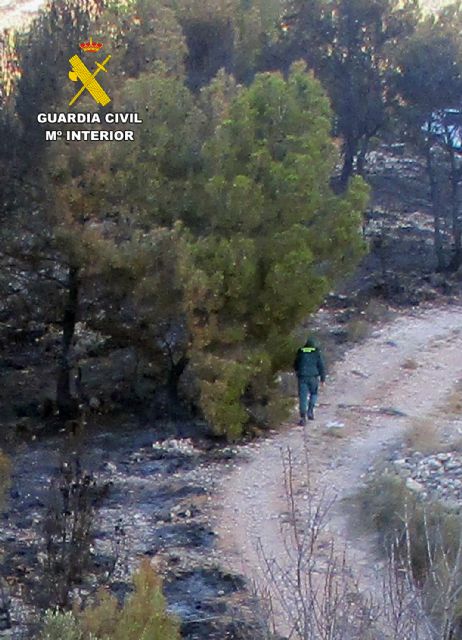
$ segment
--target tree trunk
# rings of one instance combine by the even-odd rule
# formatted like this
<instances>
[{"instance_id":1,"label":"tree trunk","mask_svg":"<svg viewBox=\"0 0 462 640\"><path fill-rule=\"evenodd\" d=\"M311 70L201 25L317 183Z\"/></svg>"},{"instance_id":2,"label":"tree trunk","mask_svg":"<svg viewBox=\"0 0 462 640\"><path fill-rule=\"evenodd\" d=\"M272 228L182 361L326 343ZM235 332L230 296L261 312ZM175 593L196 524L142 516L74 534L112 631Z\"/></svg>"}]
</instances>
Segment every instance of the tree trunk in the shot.
<instances>
[{"instance_id":1,"label":"tree trunk","mask_svg":"<svg viewBox=\"0 0 462 640\"><path fill-rule=\"evenodd\" d=\"M365 160L369 145L370 137L366 135L363 138L359 151L357 155L356 166L357 170L357 174L364 177L365 169Z\"/></svg>"},{"instance_id":2,"label":"tree trunk","mask_svg":"<svg viewBox=\"0 0 462 640\"><path fill-rule=\"evenodd\" d=\"M354 164L358 142L352 139L346 139L344 146L344 157L342 171L340 177L340 187L341 193L347 189L349 181L354 172Z\"/></svg>"},{"instance_id":3,"label":"tree trunk","mask_svg":"<svg viewBox=\"0 0 462 640\"><path fill-rule=\"evenodd\" d=\"M430 143L426 145L426 166L429 179L431 200L434 220L434 246L437 263L437 271L444 271L446 267L446 263L444 253L444 248L441 230L441 205L440 190L432 158Z\"/></svg>"},{"instance_id":4,"label":"tree trunk","mask_svg":"<svg viewBox=\"0 0 462 640\"><path fill-rule=\"evenodd\" d=\"M457 170L454 150L452 146L450 146L449 150L451 173L450 171L451 193L452 231L454 248L454 252L451 260L450 267L451 269L456 270L462 265L462 236L459 218L459 188Z\"/></svg>"},{"instance_id":5,"label":"tree trunk","mask_svg":"<svg viewBox=\"0 0 462 640\"><path fill-rule=\"evenodd\" d=\"M57 385L57 403L59 414L62 419L74 418L77 410L77 402L72 396L70 386L71 381L70 350L75 331L75 327L77 319L79 296L79 268L74 266L69 266L68 278L67 299L63 317L62 344L59 362Z\"/></svg>"},{"instance_id":6,"label":"tree trunk","mask_svg":"<svg viewBox=\"0 0 462 640\"><path fill-rule=\"evenodd\" d=\"M169 370L167 380L167 389L169 398L170 408L175 413L179 403L179 399L178 388L180 379L189 362L189 358L184 354L176 364L172 360L172 364Z\"/></svg>"}]
</instances>

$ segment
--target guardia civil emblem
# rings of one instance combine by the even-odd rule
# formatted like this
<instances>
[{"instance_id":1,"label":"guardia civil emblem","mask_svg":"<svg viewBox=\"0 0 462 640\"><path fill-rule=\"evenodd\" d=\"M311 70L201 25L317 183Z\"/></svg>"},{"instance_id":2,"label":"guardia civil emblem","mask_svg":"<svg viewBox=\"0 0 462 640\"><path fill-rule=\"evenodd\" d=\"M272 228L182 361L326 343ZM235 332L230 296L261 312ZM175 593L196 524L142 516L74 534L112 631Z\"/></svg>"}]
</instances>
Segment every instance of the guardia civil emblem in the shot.
<instances>
[{"instance_id":1,"label":"guardia civil emblem","mask_svg":"<svg viewBox=\"0 0 462 640\"><path fill-rule=\"evenodd\" d=\"M71 108L84 92L88 91L97 104L105 106L112 100L95 77L101 72L99 71L107 72L106 66L111 58L111 54L107 56L102 63L96 62L96 68L92 73L78 55L74 55L69 59L72 69L69 73L69 77L74 83L79 81L83 84L79 90L69 102ZM80 43L80 47L84 52L97 53L103 47L102 43L93 42L91 37L89 42Z\"/></svg>"}]
</instances>

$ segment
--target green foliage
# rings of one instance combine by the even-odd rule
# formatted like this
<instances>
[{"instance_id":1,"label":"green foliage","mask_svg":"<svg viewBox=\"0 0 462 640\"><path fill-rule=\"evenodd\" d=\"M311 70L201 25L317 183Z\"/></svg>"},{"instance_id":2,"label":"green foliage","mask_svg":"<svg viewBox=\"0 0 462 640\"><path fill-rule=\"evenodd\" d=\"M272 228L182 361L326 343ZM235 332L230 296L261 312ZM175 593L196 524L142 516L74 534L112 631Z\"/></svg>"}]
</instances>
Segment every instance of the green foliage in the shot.
<instances>
[{"instance_id":1,"label":"green foliage","mask_svg":"<svg viewBox=\"0 0 462 640\"><path fill-rule=\"evenodd\" d=\"M310 2L293 0L287 3L287 14L292 16L287 25L289 31L282 36L283 55L292 59L302 57L317 72L331 99L336 118L336 130L344 143L344 164L342 178L345 183L354 169L354 162L357 155L360 171L369 140L383 128L387 120L387 108L390 104L389 81L397 72L391 55L399 43L405 40L414 29L419 17L418 5L416 0L337 0L314 0Z\"/></svg>"},{"instance_id":2,"label":"green foliage","mask_svg":"<svg viewBox=\"0 0 462 640\"><path fill-rule=\"evenodd\" d=\"M43 629L39 640L180 640L179 624L175 617L167 613L165 598L162 591L162 581L152 567L150 562L147 558L133 577L134 591L121 608L117 599L104 591L100 593L98 603L85 609L81 615L70 612L48 611L45 616Z\"/></svg>"},{"instance_id":3,"label":"green foliage","mask_svg":"<svg viewBox=\"0 0 462 640\"><path fill-rule=\"evenodd\" d=\"M60 106L64 97L70 100L72 88L68 83L62 81L69 68L69 59L75 52L75 47L91 35L97 40L99 34L96 20L101 15L104 5L103 0L52 0L45 10L41 11L28 32L18 32L16 47L21 74L17 85L17 112L27 137L28 152L34 149L34 162L38 160L37 155L44 146L44 137L42 128L37 125L37 114ZM88 33L91 25L92 33Z\"/></svg>"},{"instance_id":4,"label":"green foliage","mask_svg":"<svg viewBox=\"0 0 462 640\"><path fill-rule=\"evenodd\" d=\"M147 104L144 134L123 156L115 149L111 159L112 191L105 201L120 211L125 207L131 224L139 229L123 247L125 266L131 265L132 291L129 295L149 326L160 326L155 317L164 317L163 308L171 308L165 325L173 339L174 361L186 355L198 382L200 407L217 433L236 439L250 423L268 427L286 403L277 397L276 373L293 357L288 336L299 321L318 306L333 281L353 266L361 253L360 222L368 191L361 179L353 182L345 197L334 196L329 183L337 156L330 134L331 116L328 99L317 81L299 63L285 81L280 74L260 74L249 88L239 90L224 72L195 100L178 78L165 77L162 73L145 74L127 83L122 93L131 110L139 110ZM170 258L150 268L160 247L153 239L158 225L169 227L176 224L175 239L168 252ZM177 278L165 297L160 293L174 273ZM168 294L175 304L168 305Z\"/></svg>"},{"instance_id":5,"label":"green foliage","mask_svg":"<svg viewBox=\"0 0 462 640\"><path fill-rule=\"evenodd\" d=\"M221 68L232 74L241 82L250 82L257 71L262 68L263 62L269 43L274 37L277 23L282 12L283 0L169 0L168 4L174 9L182 26L185 35L189 53L187 61L188 85L194 90L206 86Z\"/></svg>"},{"instance_id":6,"label":"green foliage","mask_svg":"<svg viewBox=\"0 0 462 640\"><path fill-rule=\"evenodd\" d=\"M39 640L84 640L84 635L78 621L71 612L50 611L46 613L44 621L44 626ZM85 639L90 640L90 638Z\"/></svg>"},{"instance_id":7,"label":"green foliage","mask_svg":"<svg viewBox=\"0 0 462 640\"><path fill-rule=\"evenodd\" d=\"M49 158L49 169L53 179L54 219L53 228L57 249L64 259L79 267L79 281L86 311L85 320L88 326L110 337L121 347L133 347L146 362L156 365L152 371L163 384L173 364L181 358L183 352L176 349L174 335L181 334L182 316L182 285L179 281L179 256L183 249L181 226L175 224L180 199L175 200L175 185L178 197L185 184L179 178L187 165L187 158L180 159L180 141L173 150L174 131L179 129L181 122L187 137L187 127L178 112L173 111L174 99L179 93L170 93L170 103L160 89L168 87L180 90L183 85L177 80L155 76L159 81L158 101L164 108L152 111L152 138L141 139L131 147L132 154L125 153L115 146L102 144L90 152L85 145L54 145ZM128 82L127 94L135 103L147 83L146 77ZM187 149L187 142L183 139L183 149Z\"/></svg>"},{"instance_id":8,"label":"green foliage","mask_svg":"<svg viewBox=\"0 0 462 640\"><path fill-rule=\"evenodd\" d=\"M227 117L204 147L204 190L198 192L202 224L190 241L192 274L185 292L190 328L193 338L193 355L202 379L201 406L217 432L232 438L239 436L247 423L271 424L270 408L275 406L275 373L288 363L293 353L287 348L287 337L301 319L317 307L335 278L353 265L362 248L358 229L368 190L361 181L355 182L346 198L338 198L331 191L329 181L335 160L335 152L330 136L330 111L328 101L319 84L299 65L294 67L287 81L278 74L260 74L248 89L242 90L230 103Z\"/></svg>"},{"instance_id":9,"label":"green foliage","mask_svg":"<svg viewBox=\"0 0 462 640\"><path fill-rule=\"evenodd\" d=\"M407 553L407 534L411 543L411 560L415 577L421 580L426 576L430 568L429 562L435 560L428 555L429 548L438 556L435 561L443 560L441 554L446 554L448 560L453 561L457 553L461 538L462 528L459 514L445 507L442 503L436 502L426 504L414 493L408 490L403 479L392 473L373 476L359 495L359 500L361 517L359 521L376 529L387 551L398 545L398 550L403 554Z\"/></svg>"},{"instance_id":10,"label":"green foliage","mask_svg":"<svg viewBox=\"0 0 462 640\"><path fill-rule=\"evenodd\" d=\"M82 618L84 631L96 634L98 640L180 640L179 624L177 620L166 611L166 602L162 590L162 581L152 568L150 561L146 559L142 564L139 570L134 576L134 592L128 599L122 609L118 608L117 600L107 595L102 595L99 604L85 611Z\"/></svg>"},{"instance_id":11,"label":"green foliage","mask_svg":"<svg viewBox=\"0 0 462 640\"><path fill-rule=\"evenodd\" d=\"M111 64L117 71L114 77L119 80L114 89L120 82L120 75L127 77L138 77L141 73L153 70L157 65L161 65L171 76L184 76L184 63L187 53L185 40L181 27L173 10L167 6L165 1L159 0L131 0L125 3L117 2L111 3L101 18L101 29L113 42L112 48L114 55Z\"/></svg>"},{"instance_id":12,"label":"green foliage","mask_svg":"<svg viewBox=\"0 0 462 640\"><path fill-rule=\"evenodd\" d=\"M137 216L142 223L151 225L162 224L172 225L175 220L184 217L183 209L188 206L190 186L187 181L188 175L200 168L198 160L203 138L204 117L195 104L192 96L180 78L168 76L162 70L151 74L143 74L139 79L127 81L120 96L128 110L143 113L143 132L129 148L113 148L112 170L116 177L114 201L129 209L131 218Z\"/></svg>"},{"instance_id":13,"label":"green foliage","mask_svg":"<svg viewBox=\"0 0 462 640\"><path fill-rule=\"evenodd\" d=\"M431 120L433 113L440 109L457 106L462 89L462 48L458 26L462 21L461 11L454 6L445 13L429 16L420 23L415 33L403 43L395 53L400 72L396 79L396 88L407 108L406 119L413 121L417 132L425 122Z\"/></svg>"},{"instance_id":14,"label":"green foliage","mask_svg":"<svg viewBox=\"0 0 462 640\"><path fill-rule=\"evenodd\" d=\"M461 596L462 580L461 568L462 534L462 524L460 513L437 501L424 500L406 488L405 481L394 473L375 474L359 494L360 515L357 521L371 526L379 533L383 548L388 553L393 553L394 558L402 565L404 574L410 567L412 575L408 577L416 581L429 615L435 624L435 629L444 629L444 634L439 630L439 636L453 637L452 631L460 627L462 619L462 600Z\"/></svg>"},{"instance_id":15,"label":"green foliage","mask_svg":"<svg viewBox=\"0 0 462 640\"><path fill-rule=\"evenodd\" d=\"M299 322L318 307L336 279L345 275L362 255L361 216L369 193L362 179L354 180L342 198L335 195L329 185L338 157L331 135L332 113L326 92L302 63L295 64L286 78L280 73L261 73L244 89L237 81L254 77L281 7L279 2L216 0L182 2L134 0L102 6L99 2L75 5L68 1L52 4L17 42L21 58L27 67L18 85L17 101L19 118L27 127L37 110L60 109L67 101L54 73L42 88L38 59L48 71L64 64L74 42L86 37L93 18L114 43L114 68L124 68L124 75L109 74L114 102L141 114L143 122L132 144L53 144L43 158L43 171L34 172L34 194L21 189L24 205L23 215L15 218L18 230L27 223L32 239L28 244L34 270L58 286L46 299L62 310L63 343L59 388L70 394L71 351L76 318L114 339L119 346L135 348L175 398L180 376L187 365L194 378L194 400L217 433L234 439L253 426L267 426L282 418L286 403L278 394L277 373L289 365L293 355L292 332ZM21 255L22 235L15 232ZM187 86L203 90L195 96Z\"/></svg>"},{"instance_id":16,"label":"green foliage","mask_svg":"<svg viewBox=\"0 0 462 640\"><path fill-rule=\"evenodd\" d=\"M218 434L225 435L231 440L238 439L242 434L242 425L248 421L248 416L241 401L247 386L250 382L251 371L250 366L227 359L209 356L203 363L199 374L202 378L201 385L201 406L206 416Z\"/></svg>"},{"instance_id":17,"label":"green foliage","mask_svg":"<svg viewBox=\"0 0 462 640\"><path fill-rule=\"evenodd\" d=\"M205 115L207 130L207 134L210 135L214 132L217 126L228 117L230 104L235 97L238 91L236 81L234 76L226 74L222 68L213 80L201 90L200 101L201 109Z\"/></svg>"}]
</instances>

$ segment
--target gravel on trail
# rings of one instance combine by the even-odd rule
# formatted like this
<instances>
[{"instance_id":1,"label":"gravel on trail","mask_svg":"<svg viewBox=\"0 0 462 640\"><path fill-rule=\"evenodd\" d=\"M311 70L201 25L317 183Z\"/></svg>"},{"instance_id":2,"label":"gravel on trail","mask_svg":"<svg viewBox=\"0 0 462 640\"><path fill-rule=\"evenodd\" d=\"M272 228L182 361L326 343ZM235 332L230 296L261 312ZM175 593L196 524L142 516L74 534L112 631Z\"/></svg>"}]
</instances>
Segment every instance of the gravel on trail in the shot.
<instances>
[{"instance_id":1,"label":"gravel on trail","mask_svg":"<svg viewBox=\"0 0 462 640\"><path fill-rule=\"evenodd\" d=\"M325 495L327 500L335 500L326 525L337 546L346 550L347 558L362 589L373 592L377 585L377 570L380 566L371 534L359 535L351 530L348 514L342 506L343 500L356 492L365 479L372 464L391 446L400 441L409 426L439 407L462 375L462 308L454 305L443 309L428 308L403 315L390 324L376 330L368 340L350 349L331 373L321 394L315 421L303 428L286 425L281 433L274 434L269 439L246 446L246 462L236 461L234 471L222 488L216 520L221 548L228 564L253 581L261 580L264 572L262 558L276 560L285 572L291 569L281 525L287 511L282 454L289 449L292 453L297 495L306 491L307 481L305 447L306 443L311 491L318 496ZM286 635L289 629L284 613L276 608L277 630ZM273 600L277 602L277 589L284 585L270 585Z\"/></svg>"}]
</instances>

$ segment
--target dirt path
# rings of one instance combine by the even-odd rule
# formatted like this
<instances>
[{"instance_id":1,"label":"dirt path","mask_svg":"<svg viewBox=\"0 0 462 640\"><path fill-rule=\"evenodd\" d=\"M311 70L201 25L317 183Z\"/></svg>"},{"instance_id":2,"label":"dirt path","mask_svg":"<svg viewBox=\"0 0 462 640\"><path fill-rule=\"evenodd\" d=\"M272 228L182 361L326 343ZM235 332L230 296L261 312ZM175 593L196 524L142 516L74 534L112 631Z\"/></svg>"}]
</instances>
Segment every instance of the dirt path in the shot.
<instances>
[{"instance_id":1,"label":"dirt path","mask_svg":"<svg viewBox=\"0 0 462 640\"><path fill-rule=\"evenodd\" d=\"M358 488L367 469L393 441L399 441L408 427L417 419L437 410L457 380L462 377L462 307L451 307L442 310L432 309L400 317L384 329L378 330L363 344L352 348L335 368L322 395L315 422L309 424L305 434L309 452L311 481L318 496L325 491L329 496L337 496L337 504ZM289 447L294 453L294 466L299 475L297 493L304 491L305 459L303 453L304 429L288 425L286 431L246 448L247 460L237 465L224 487L218 527L223 553L229 563L251 580L261 577L261 556L257 550L260 544L266 558L275 559L282 565L288 565L280 524L286 510L281 452ZM377 562L370 539L352 533L344 510L338 505L329 514L328 527L337 543L346 547L349 561L362 588L374 590L374 568ZM278 631L283 635L288 633L288 626L283 614L279 611L277 623ZM341 437L334 437L327 427L333 420L344 425L338 432Z\"/></svg>"}]
</instances>

